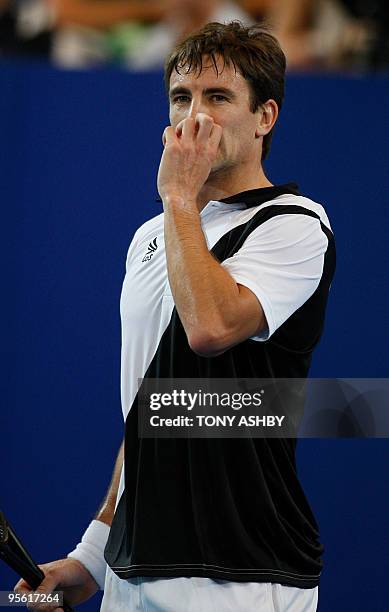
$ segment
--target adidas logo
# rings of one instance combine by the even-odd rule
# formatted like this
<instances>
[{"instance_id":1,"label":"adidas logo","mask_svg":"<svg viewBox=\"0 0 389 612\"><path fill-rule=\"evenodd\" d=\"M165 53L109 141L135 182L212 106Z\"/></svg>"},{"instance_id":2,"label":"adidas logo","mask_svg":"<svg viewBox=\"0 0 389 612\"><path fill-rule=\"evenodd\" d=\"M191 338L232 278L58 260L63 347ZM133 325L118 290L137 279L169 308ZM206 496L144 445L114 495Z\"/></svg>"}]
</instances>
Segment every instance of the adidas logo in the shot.
<instances>
[{"instance_id":1,"label":"adidas logo","mask_svg":"<svg viewBox=\"0 0 389 612\"><path fill-rule=\"evenodd\" d=\"M150 260L157 249L158 248L157 241L157 236L153 241L149 243L148 249L146 254L145 255L142 260L142 262L148 261Z\"/></svg>"}]
</instances>

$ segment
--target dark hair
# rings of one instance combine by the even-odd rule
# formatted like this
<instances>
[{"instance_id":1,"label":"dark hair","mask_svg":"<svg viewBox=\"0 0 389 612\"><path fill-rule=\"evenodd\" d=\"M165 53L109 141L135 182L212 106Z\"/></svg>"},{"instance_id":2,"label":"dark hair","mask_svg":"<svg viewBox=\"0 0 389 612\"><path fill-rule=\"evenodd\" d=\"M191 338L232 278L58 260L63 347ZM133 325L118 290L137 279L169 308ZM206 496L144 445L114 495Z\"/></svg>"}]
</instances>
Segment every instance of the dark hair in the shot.
<instances>
[{"instance_id":1,"label":"dark hair","mask_svg":"<svg viewBox=\"0 0 389 612\"><path fill-rule=\"evenodd\" d=\"M227 24L213 22L208 24L179 43L166 60L164 78L166 90L168 93L171 74L175 70L178 74L183 68L188 73L194 71L201 73L203 65L203 56L209 56L218 75L217 64L217 58L221 57L227 66L232 64L242 75L248 83L251 91L250 110L255 113L259 107L269 99L274 99L281 110L284 97L284 87L286 64L285 56L277 40L269 31L269 27L263 22L246 28L238 20ZM266 158L269 153L273 129L263 138L262 161Z\"/></svg>"}]
</instances>

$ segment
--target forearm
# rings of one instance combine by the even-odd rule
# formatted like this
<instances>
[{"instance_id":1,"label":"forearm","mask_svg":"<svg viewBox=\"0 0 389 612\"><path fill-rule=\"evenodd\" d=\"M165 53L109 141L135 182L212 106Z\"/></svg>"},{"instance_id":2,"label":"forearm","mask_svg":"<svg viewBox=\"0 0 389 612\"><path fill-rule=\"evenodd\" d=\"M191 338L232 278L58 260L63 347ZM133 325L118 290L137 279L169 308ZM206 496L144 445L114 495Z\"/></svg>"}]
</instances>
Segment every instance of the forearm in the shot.
<instances>
[{"instance_id":1,"label":"forearm","mask_svg":"<svg viewBox=\"0 0 389 612\"><path fill-rule=\"evenodd\" d=\"M95 519L105 523L110 526L113 518L117 496L124 456L124 442L122 442L116 460L112 476L110 485L105 498L99 510L96 515Z\"/></svg>"},{"instance_id":2,"label":"forearm","mask_svg":"<svg viewBox=\"0 0 389 612\"><path fill-rule=\"evenodd\" d=\"M184 209L173 202L165 202L165 243L169 281L177 310L187 335L189 343L194 350L199 353L210 344L215 348L215 352L221 351L231 343L231 339L236 330L236 322L237 303L240 296L238 286L230 275L210 253L201 227L200 216L194 207Z\"/></svg>"}]
</instances>

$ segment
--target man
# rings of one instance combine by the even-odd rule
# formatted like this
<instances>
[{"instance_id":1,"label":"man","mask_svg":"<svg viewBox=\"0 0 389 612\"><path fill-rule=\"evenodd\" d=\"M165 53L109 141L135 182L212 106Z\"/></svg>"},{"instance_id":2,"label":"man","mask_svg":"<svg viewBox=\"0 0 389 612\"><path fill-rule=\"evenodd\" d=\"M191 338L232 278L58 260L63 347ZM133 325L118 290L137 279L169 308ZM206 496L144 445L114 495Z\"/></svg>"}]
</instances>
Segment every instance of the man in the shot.
<instances>
[{"instance_id":1,"label":"man","mask_svg":"<svg viewBox=\"0 0 389 612\"><path fill-rule=\"evenodd\" d=\"M322 332L325 308L335 263L334 241L326 213L320 205L298 194L296 185L272 186L261 165L269 150L271 135L283 100L285 58L276 40L259 26L247 28L235 22L227 25L211 23L178 45L166 62L165 78L169 93L170 123L163 136L164 148L158 175L158 187L165 212L145 223L136 233L129 250L121 300L122 334L122 400L125 423L125 442L119 453L110 489L102 507L70 558L41 566L46 574L42 590L61 588L71 605L88 599L99 587L104 588L103 612L141 610L151 612L245 612L271 610L313 612L317 605L322 550L315 521L296 474L294 439L147 439L138 437L138 378L306 378L312 354ZM16 589L28 589L22 580Z\"/></svg>"}]
</instances>

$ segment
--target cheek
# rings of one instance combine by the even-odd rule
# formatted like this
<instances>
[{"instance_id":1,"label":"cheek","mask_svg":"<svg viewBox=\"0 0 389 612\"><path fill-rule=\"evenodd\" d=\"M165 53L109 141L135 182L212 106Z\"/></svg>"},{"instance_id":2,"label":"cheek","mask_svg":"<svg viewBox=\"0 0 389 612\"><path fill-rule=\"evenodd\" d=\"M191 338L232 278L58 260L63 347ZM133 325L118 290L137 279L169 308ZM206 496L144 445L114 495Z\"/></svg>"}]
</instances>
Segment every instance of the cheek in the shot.
<instances>
[{"instance_id":1,"label":"cheek","mask_svg":"<svg viewBox=\"0 0 389 612\"><path fill-rule=\"evenodd\" d=\"M176 113L169 112L169 118L170 124L173 128L174 127L176 126L178 122L176 118Z\"/></svg>"},{"instance_id":2,"label":"cheek","mask_svg":"<svg viewBox=\"0 0 389 612\"><path fill-rule=\"evenodd\" d=\"M244 135L240 129L238 125L232 125L230 124L224 127L222 135L221 142L224 148L231 151L239 148L244 138Z\"/></svg>"},{"instance_id":3,"label":"cheek","mask_svg":"<svg viewBox=\"0 0 389 612\"><path fill-rule=\"evenodd\" d=\"M177 110L177 109L175 110L171 110L169 114L170 124L172 127L176 127L180 121L184 119L185 118L184 113Z\"/></svg>"}]
</instances>

